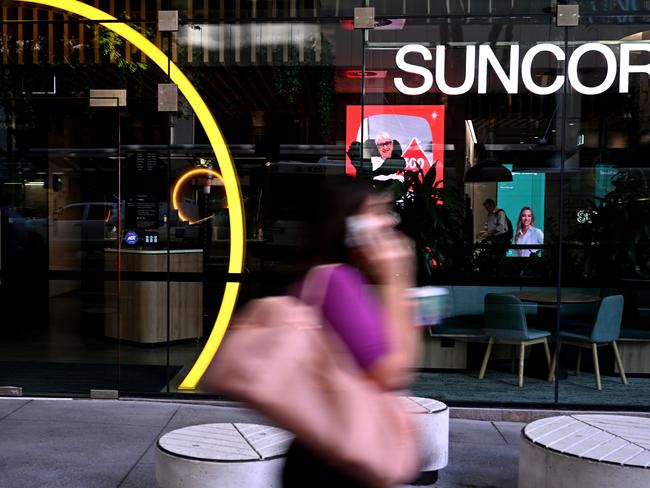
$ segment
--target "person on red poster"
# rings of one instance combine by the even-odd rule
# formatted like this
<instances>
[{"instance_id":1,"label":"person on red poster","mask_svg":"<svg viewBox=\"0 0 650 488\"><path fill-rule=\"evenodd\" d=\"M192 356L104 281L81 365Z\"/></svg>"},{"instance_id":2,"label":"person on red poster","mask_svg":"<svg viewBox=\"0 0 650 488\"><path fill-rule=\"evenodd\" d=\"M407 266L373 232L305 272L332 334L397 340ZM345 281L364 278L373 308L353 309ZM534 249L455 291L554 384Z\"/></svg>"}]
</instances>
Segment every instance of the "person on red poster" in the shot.
<instances>
[{"instance_id":1,"label":"person on red poster","mask_svg":"<svg viewBox=\"0 0 650 488\"><path fill-rule=\"evenodd\" d=\"M375 187L402 183L409 172L418 172L422 178L430 169L435 168L435 181L442 180L444 171L444 105L365 105L362 111L360 106L348 106L346 116L346 142L348 150L346 160L346 173L352 176L363 176L372 180Z\"/></svg>"},{"instance_id":2,"label":"person on red poster","mask_svg":"<svg viewBox=\"0 0 650 488\"><path fill-rule=\"evenodd\" d=\"M388 132L382 132L377 135L375 139L376 144L380 155L383 160L389 159L392 155L393 149L393 140Z\"/></svg>"},{"instance_id":3,"label":"person on red poster","mask_svg":"<svg viewBox=\"0 0 650 488\"><path fill-rule=\"evenodd\" d=\"M401 145L391 137L390 133L383 131L376 135L375 140L378 156L371 157L372 167L372 176L374 181L395 181L404 182L404 172L406 163L402 155Z\"/></svg>"}]
</instances>

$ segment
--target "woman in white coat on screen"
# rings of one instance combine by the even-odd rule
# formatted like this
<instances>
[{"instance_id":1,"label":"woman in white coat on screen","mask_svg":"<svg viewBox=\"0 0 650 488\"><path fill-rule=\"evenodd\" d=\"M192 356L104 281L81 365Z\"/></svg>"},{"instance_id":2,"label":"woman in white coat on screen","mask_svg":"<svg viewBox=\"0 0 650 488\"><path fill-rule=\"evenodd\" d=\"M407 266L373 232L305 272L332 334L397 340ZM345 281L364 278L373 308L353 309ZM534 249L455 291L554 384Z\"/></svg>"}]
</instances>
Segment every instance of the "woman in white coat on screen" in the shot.
<instances>
[{"instance_id":1,"label":"woman in white coat on screen","mask_svg":"<svg viewBox=\"0 0 650 488\"><path fill-rule=\"evenodd\" d=\"M533 210L529 207L523 207L520 212L514 241L515 245L526 245L543 244L544 240L544 235L542 231L534 226L535 220ZM539 249L515 249L514 252L515 256L528 257L532 254L536 254Z\"/></svg>"}]
</instances>

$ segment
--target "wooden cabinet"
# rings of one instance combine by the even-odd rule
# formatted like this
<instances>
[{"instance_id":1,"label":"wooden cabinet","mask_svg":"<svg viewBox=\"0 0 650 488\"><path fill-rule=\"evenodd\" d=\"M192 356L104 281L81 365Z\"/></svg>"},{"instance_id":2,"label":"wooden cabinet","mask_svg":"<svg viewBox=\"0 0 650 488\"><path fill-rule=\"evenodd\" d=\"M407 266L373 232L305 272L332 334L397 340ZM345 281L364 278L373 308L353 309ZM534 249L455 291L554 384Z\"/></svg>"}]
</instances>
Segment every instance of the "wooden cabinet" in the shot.
<instances>
[{"instance_id":1,"label":"wooden cabinet","mask_svg":"<svg viewBox=\"0 0 650 488\"><path fill-rule=\"evenodd\" d=\"M105 281L105 293L108 309L115 312L105 316L104 333L107 337L147 344L152 344L196 338L202 335L203 286L201 282L184 282L172 281L169 285L169 303L170 307L169 328L169 338L167 334L167 281L132 281L121 279L119 293L115 281ZM121 250L121 272L166 272L168 260L167 251L133 250ZM203 250L172 250L169 257L170 272L203 272ZM117 271L117 252L113 250L105 250L105 270L110 271Z\"/></svg>"},{"instance_id":2,"label":"wooden cabinet","mask_svg":"<svg viewBox=\"0 0 650 488\"><path fill-rule=\"evenodd\" d=\"M650 374L650 340L638 339L630 339L620 338L616 341L620 354L624 371L629 374ZM615 372L618 373L618 367L615 366Z\"/></svg>"}]
</instances>

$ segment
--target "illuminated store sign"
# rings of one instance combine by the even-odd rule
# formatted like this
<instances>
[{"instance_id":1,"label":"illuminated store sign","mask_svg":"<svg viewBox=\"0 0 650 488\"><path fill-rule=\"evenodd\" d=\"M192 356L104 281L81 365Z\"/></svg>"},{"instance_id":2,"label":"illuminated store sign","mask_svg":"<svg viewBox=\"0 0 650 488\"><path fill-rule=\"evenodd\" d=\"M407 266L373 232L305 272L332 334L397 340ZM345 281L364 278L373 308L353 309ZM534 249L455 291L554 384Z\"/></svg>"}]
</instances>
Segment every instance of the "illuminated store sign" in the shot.
<instances>
[{"instance_id":1,"label":"illuminated store sign","mask_svg":"<svg viewBox=\"0 0 650 488\"><path fill-rule=\"evenodd\" d=\"M473 87L477 77L478 93L487 93L488 64L508 93L518 93L520 78L527 90L538 95L550 95L560 90L565 81L565 75L559 75L547 86L538 85L533 78L532 66L535 58L542 53L555 57L559 65L567 59L567 55L562 48L555 44L543 43L530 48L520 59L520 45L510 45L508 68L503 67L490 45L466 45L465 58L465 77L463 83L456 87L449 86L445 78L445 46L439 45L435 47L435 74L424 64L433 59L431 50L423 45L409 44L399 49L396 55L396 65L402 71L418 75L423 79L419 86L408 87L401 77L396 77L394 81L396 88L405 95L420 95L430 91L435 83L440 92L450 95L460 95L469 92ZM576 48L568 57L567 72L569 85L577 92L586 95L596 95L604 92L612 86L618 73L618 92L628 94L630 74L643 73L650 75L650 64L631 64L631 53L650 53L650 44L634 42L623 42L618 45L620 53L618 57L610 47L601 43L586 43ZM579 79L578 70L581 59L586 53L598 53L606 61L606 73L603 80L597 86L587 86ZM414 64L416 56L420 56L425 63ZM410 54L411 61L407 62L406 57Z\"/></svg>"},{"instance_id":2,"label":"illuminated store sign","mask_svg":"<svg viewBox=\"0 0 650 488\"><path fill-rule=\"evenodd\" d=\"M138 243L139 237L137 233L133 231L128 231L125 235L125 242L130 245L134 245Z\"/></svg>"}]
</instances>

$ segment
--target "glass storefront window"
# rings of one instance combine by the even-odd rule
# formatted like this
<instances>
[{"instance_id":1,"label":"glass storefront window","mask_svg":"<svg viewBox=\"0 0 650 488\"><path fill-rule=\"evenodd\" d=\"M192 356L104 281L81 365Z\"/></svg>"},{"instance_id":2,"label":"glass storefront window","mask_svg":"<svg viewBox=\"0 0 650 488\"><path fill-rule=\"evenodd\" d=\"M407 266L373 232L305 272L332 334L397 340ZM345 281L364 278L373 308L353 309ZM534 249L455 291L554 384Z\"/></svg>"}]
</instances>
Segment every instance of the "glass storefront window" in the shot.
<instances>
[{"instance_id":1,"label":"glass storefront window","mask_svg":"<svg viewBox=\"0 0 650 488\"><path fill-rule=\"evenodd\" d=\"M0 384L23 383L26 394L88 394L90 389L116 389L125 394L204 394L179 388L211 335L228 283L239 283L238 307L250 298L283 293L293 280L296 255L316 188L329 177L348 173L392 193L395 211L418 248L418 285L446 288L443 321L422 329L425 350L414 391L452 403L640 407L648 404L648 262L647 118L648 58L645 2L580 2L579 27L557 27L553 1L438 2L322 1L189 2L174 0L164 6L180 12L179 32L157 32L157 11L145 2L111 2L110 12L148 38L183 71L217 121L236 171L244 210L245 259L242 273L230 269L233 218L222 175L227 161L217 158L195 107L180 93L178 111L158 111L158 86L170 82L168 75L134 46L98 24L64 12L34 8L16 0L3 5L0 60L0 179L2 190L2 302L25 317L22 331L4 331ZM516 296L527 326L545 337L552 356L562 342L555 382L550 382L544 341L525 344L523 387L517 387L520 345L499 337L485 363L490 293ZM591 334L602 313L620 314L620 327L596 343L602 390L598 390ZM354 7L375 7L375 29L353 29ZM613 344L628 375L623 385ZM607 305L623 297L622 311ZM48 385L28 377L47 377L53 371ZM25 273L32 277L30 285L19 285ZM574 374L580 349L581 375Z\"/></svg>"},{"instance_id":2,"label":"glass storefront window","mask_svg":"<svg viewBox=\"0 0 650 488\"><path fill-rule=\"evenodd\" d=\"M590 96L574 91L567 96L567 115L563 129L566 135L567 162L565 166L566 198L564 208L566 260L563 276L566 282L590 281L599 287L602 299L582 323L577 314L567 318L562 327L566 343L581 326L603 334L596 343L597 348L585 349L581 357L586 359L587 377L591 384L580 385L572 375L560 387L560 400L567 403L575 402L577 388L596 385L594 375L600 369L602 391L585 399L585 404L600 405L623 403L618 395L631 388L625 403L635 406L647 405L648 397L644 390L646 369L644 311L646 307L648 260L645 251L649 235L645 230L648 215L645 203L650 192L646 184L648 165L645 134L649 123L646 105L648 94L648 77L633 67L649 63L648 51L643 41L646 29L642 18L631 16L603 16L603 5L593 1L586 11L597 15L586 17L579 27L570 30L567 41L570 51L575 53L589 44L593 50L582 56L576 75L585 86L598 88L598 93ZM561 356L570 371L577 366L578 349L584 349L584 339L566 347ZM643 9L639 2L625 2L617 6L621 13L638 13ZM606 325L601 318L608 311L616 317ZM630 382L626 389L622 390L624 381Z\"/></svg>"}]
</instances>

